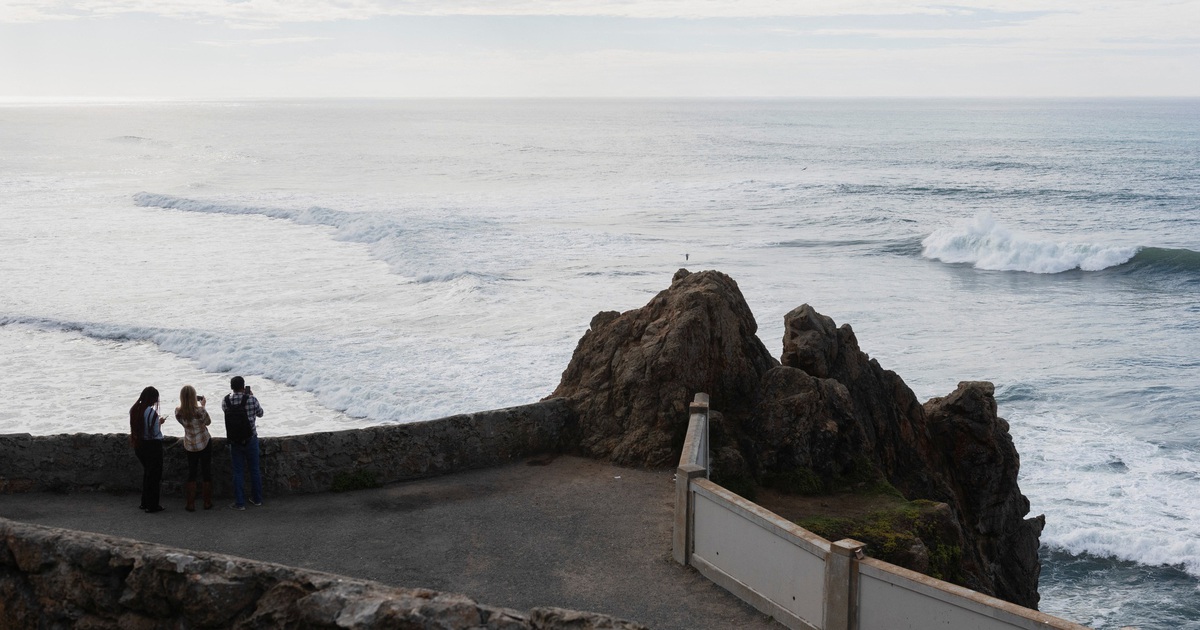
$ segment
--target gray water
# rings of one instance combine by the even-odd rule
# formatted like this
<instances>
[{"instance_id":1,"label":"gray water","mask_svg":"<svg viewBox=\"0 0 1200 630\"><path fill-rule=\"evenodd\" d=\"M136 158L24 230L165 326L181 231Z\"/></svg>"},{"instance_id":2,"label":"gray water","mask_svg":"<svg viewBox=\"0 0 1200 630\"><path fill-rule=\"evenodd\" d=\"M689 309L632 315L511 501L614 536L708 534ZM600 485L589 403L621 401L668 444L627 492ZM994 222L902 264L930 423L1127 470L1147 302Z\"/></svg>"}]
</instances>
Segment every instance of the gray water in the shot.
<instances>
[{"instance_id":1,"label":"gray water","mask_svg":"<svg viewBox=\"0 0 1200 630\"><path fill-rule=\"evenodd\" d=\"M0 106L0 432L123 431L123 412L147 383L169 392L188 382L207 393L223 392L230 371L246 374L268 407L263 433L279 434L419 420L537 400L552 390L593 313L641 307L681 267L722 270L737 280L759 322L760 338L778 353L784 313L804 302L854 328L864 350L901 375L922 399L951 392L959 380L991 380L1022 457L1021 487L1048 522L1043 540L1042 610L1097 627L1200 628L1200 393L1200 102L1194 101L294 101Z\"/></svg>"}]
</instances>

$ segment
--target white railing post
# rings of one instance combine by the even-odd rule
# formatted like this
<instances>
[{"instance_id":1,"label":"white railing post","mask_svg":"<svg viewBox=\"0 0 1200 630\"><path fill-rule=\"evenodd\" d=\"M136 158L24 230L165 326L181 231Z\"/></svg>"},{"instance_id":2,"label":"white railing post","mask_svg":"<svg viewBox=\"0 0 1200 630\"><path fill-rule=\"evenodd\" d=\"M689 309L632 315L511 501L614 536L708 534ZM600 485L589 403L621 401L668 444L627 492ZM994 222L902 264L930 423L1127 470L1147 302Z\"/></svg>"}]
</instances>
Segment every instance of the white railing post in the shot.
<instances>
[{"instance_id":1,"label":"white railing post","mask_svg":"<svg viewBox=\"0 0 1200 630\"><path fill-rule=\"evenodd\" d=\"M695 453L696 460L692 462L706 469L705 477L710 479L710 450L709 417L709 396L704 393L697 393L689 407L690 422L699 422L702 430L697 435L701 440Z\"/></svg>"},{"instance_id":2,"label":"white railing post","mask_svg":"<svg viewBox=\"0 0 1200 630\"><path fill-rule=\"evenodd\" d=\"M689 565L693 546L694 520L694 500L690 485L691 480L703 476L707 479L709 464L708 424L708 394L697 393L689 408L689 421L684 445L676 475L676 501L672 542L673 559L684 566Z\"/></svg>"},{"instance_id":3,"label":"white railing post","mask_svg":"<svg viewBox=\"0 0 1200 630\"><path fill-rule=\"evenodd\" d=\"M853 630L857 628L857 605L858 561L866 544L850 539L843 539L830 545L830 552L826 558L825 579L825 602L823 630Z\"/></svg>"},{"instance_id":4,"label":"white railing post","mask_svg":"<svg viewBox=\"0 0 1200 630\"><path fill-rule=\"evenodd\" d=\"M672 546L675 561L685 566L690 564L694 534L694 512L695 506L694 495L690 487L692 480L705 475L708 470L695 464L686 464L679 467L676 474L676 502L675 517Z\"/></svg>"}]
</instances>

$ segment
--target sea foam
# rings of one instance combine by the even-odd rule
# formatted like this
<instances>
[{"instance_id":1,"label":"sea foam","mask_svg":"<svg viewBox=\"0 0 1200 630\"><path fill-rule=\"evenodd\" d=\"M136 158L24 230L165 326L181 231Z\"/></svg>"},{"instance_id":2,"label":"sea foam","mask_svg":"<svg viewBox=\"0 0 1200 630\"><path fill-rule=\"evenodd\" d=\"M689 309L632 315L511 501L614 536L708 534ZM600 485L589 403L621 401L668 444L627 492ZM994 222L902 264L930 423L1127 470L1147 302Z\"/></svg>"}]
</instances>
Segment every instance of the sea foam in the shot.
<instances>
[{"instance_id":1,"label":"sea foam","mask_svg":"<svg viewBox=\"0 0 1200 630\"><path fill-rule=\"evenodd\" d=\"M1138 253L1138 247L1057 241L1012 231L998 224L991 215L981 214L952 226L934 231L922 241L922 253L924 257L948 263L968 263L979 269L1003 271L1020 271L1045 274L1058 273L1074 269L1097 271L1126 263Z\"/></svg>"},{"instance_id":2,"label":"sea foam","mask_svg":"<svg viewBox=\"0 0 1200 630\"><path fill-rule=\"evenodd\" d=\"M431 219L411 218L401 221L385 214L370 212L349 212L322 207L291 208L214 202L140 191L132 197L137 206L200 213L236 215L254 215L289 221L301 225L332 227L337 240L367 245L373 256L386 262L392 272L415 282L448 282L461 279L484 282L504 277L486 260L463 260L463 254L472 250L461 245L480 233L486 233L493 239L500 238L500 230L485 219L444 215ZM459 264L468 263L468 268L439 266L438 261L455 261Z\"/></svg>"}]
</instances>

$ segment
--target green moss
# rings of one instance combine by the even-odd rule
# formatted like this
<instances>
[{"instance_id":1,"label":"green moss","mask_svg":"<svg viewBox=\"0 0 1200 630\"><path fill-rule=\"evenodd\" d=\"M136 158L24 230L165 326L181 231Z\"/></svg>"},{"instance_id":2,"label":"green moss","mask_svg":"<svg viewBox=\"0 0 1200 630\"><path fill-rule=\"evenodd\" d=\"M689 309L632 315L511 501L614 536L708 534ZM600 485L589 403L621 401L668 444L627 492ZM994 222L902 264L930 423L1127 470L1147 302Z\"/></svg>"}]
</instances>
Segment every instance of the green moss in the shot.
<instances>
[{"instance_id":1,"label":"green moss","mask_svg":"<svg viewBox=\"0 0 1200 630\"><path fill-rule=\"evenodd\" d=\"M867 458L860 456L854 460L843 473L826 479L809 468L798 468L784 472L774 472L763 474L762 486L773 489L785 494L809 496L839 493L849 493L866 496L892 496L903 499L901 493L889 483Z\"/></svg>"},{"instance_id":2,"label":"green moss","mask_svg":"<svg viewBox=\"0 0 1200 630\"><path fill-rule=\"evenodd\" d=\"M891 507L875 511L861 517L845 518L823 516L801 519L797 524L829 540L851 538L866 543L868 556L912 569L918 569L913 564L914 559L910 550L916 546L918 540L928 551L928 574L933 577L955 583L961 583L960 567L963 551L956 540L944 540L938 525L942 518L936 510L938 504L928 501L903 501Z\"/></svg>"},{"instance_id":3,"label":"green moss","mask_svg":"<svg viewBox=\"0 0 1200 630\"><path fill-rule=\"evenodd\" d=\"M962 583L961 569L962 547L938 544L929 551L929 575L935 578L954 583Z\"/></svg>"},{"instance_id":4,"label":"green moss","mask_svg":"<svg viewBox=\"0 0 1200 630\"><path fill-rule=\"evenodd\" d=\"M378 481L375 473L369 470L361 469L350 472L342 472L335 475L330 489L335 492L341 492L374 488L378 487L381 485Z\"/></svg>"}]
</instances>

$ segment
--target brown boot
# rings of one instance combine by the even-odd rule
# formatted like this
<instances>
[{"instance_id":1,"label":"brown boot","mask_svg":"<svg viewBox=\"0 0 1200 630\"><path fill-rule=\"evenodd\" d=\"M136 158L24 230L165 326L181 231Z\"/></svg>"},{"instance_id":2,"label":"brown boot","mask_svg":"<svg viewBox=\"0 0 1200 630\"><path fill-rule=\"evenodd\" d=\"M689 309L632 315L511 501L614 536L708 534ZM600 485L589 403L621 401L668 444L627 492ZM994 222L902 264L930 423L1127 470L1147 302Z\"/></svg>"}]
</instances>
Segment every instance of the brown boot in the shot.
<instances>
[{"instance_id":1,"label":"brown boot","mask_svg":"<svg viewBox=\"0 0 1200 630\"><path fill-rule=\"evenodd\" d=\"M213 508L212 483L207 481L202 483L203 503L203 507L206 511Z\"/></svg>"},{"instance_id":2,"label":"brown boot","mask_svg":"<svg viewBox=\"0 0 1200 630\"><path fill-rule=\"evenodd\" d=\"M196 482L186 482L185 484L186 502L185 509L190 512L195 512Z\"/></svg>"}]
</instances>

